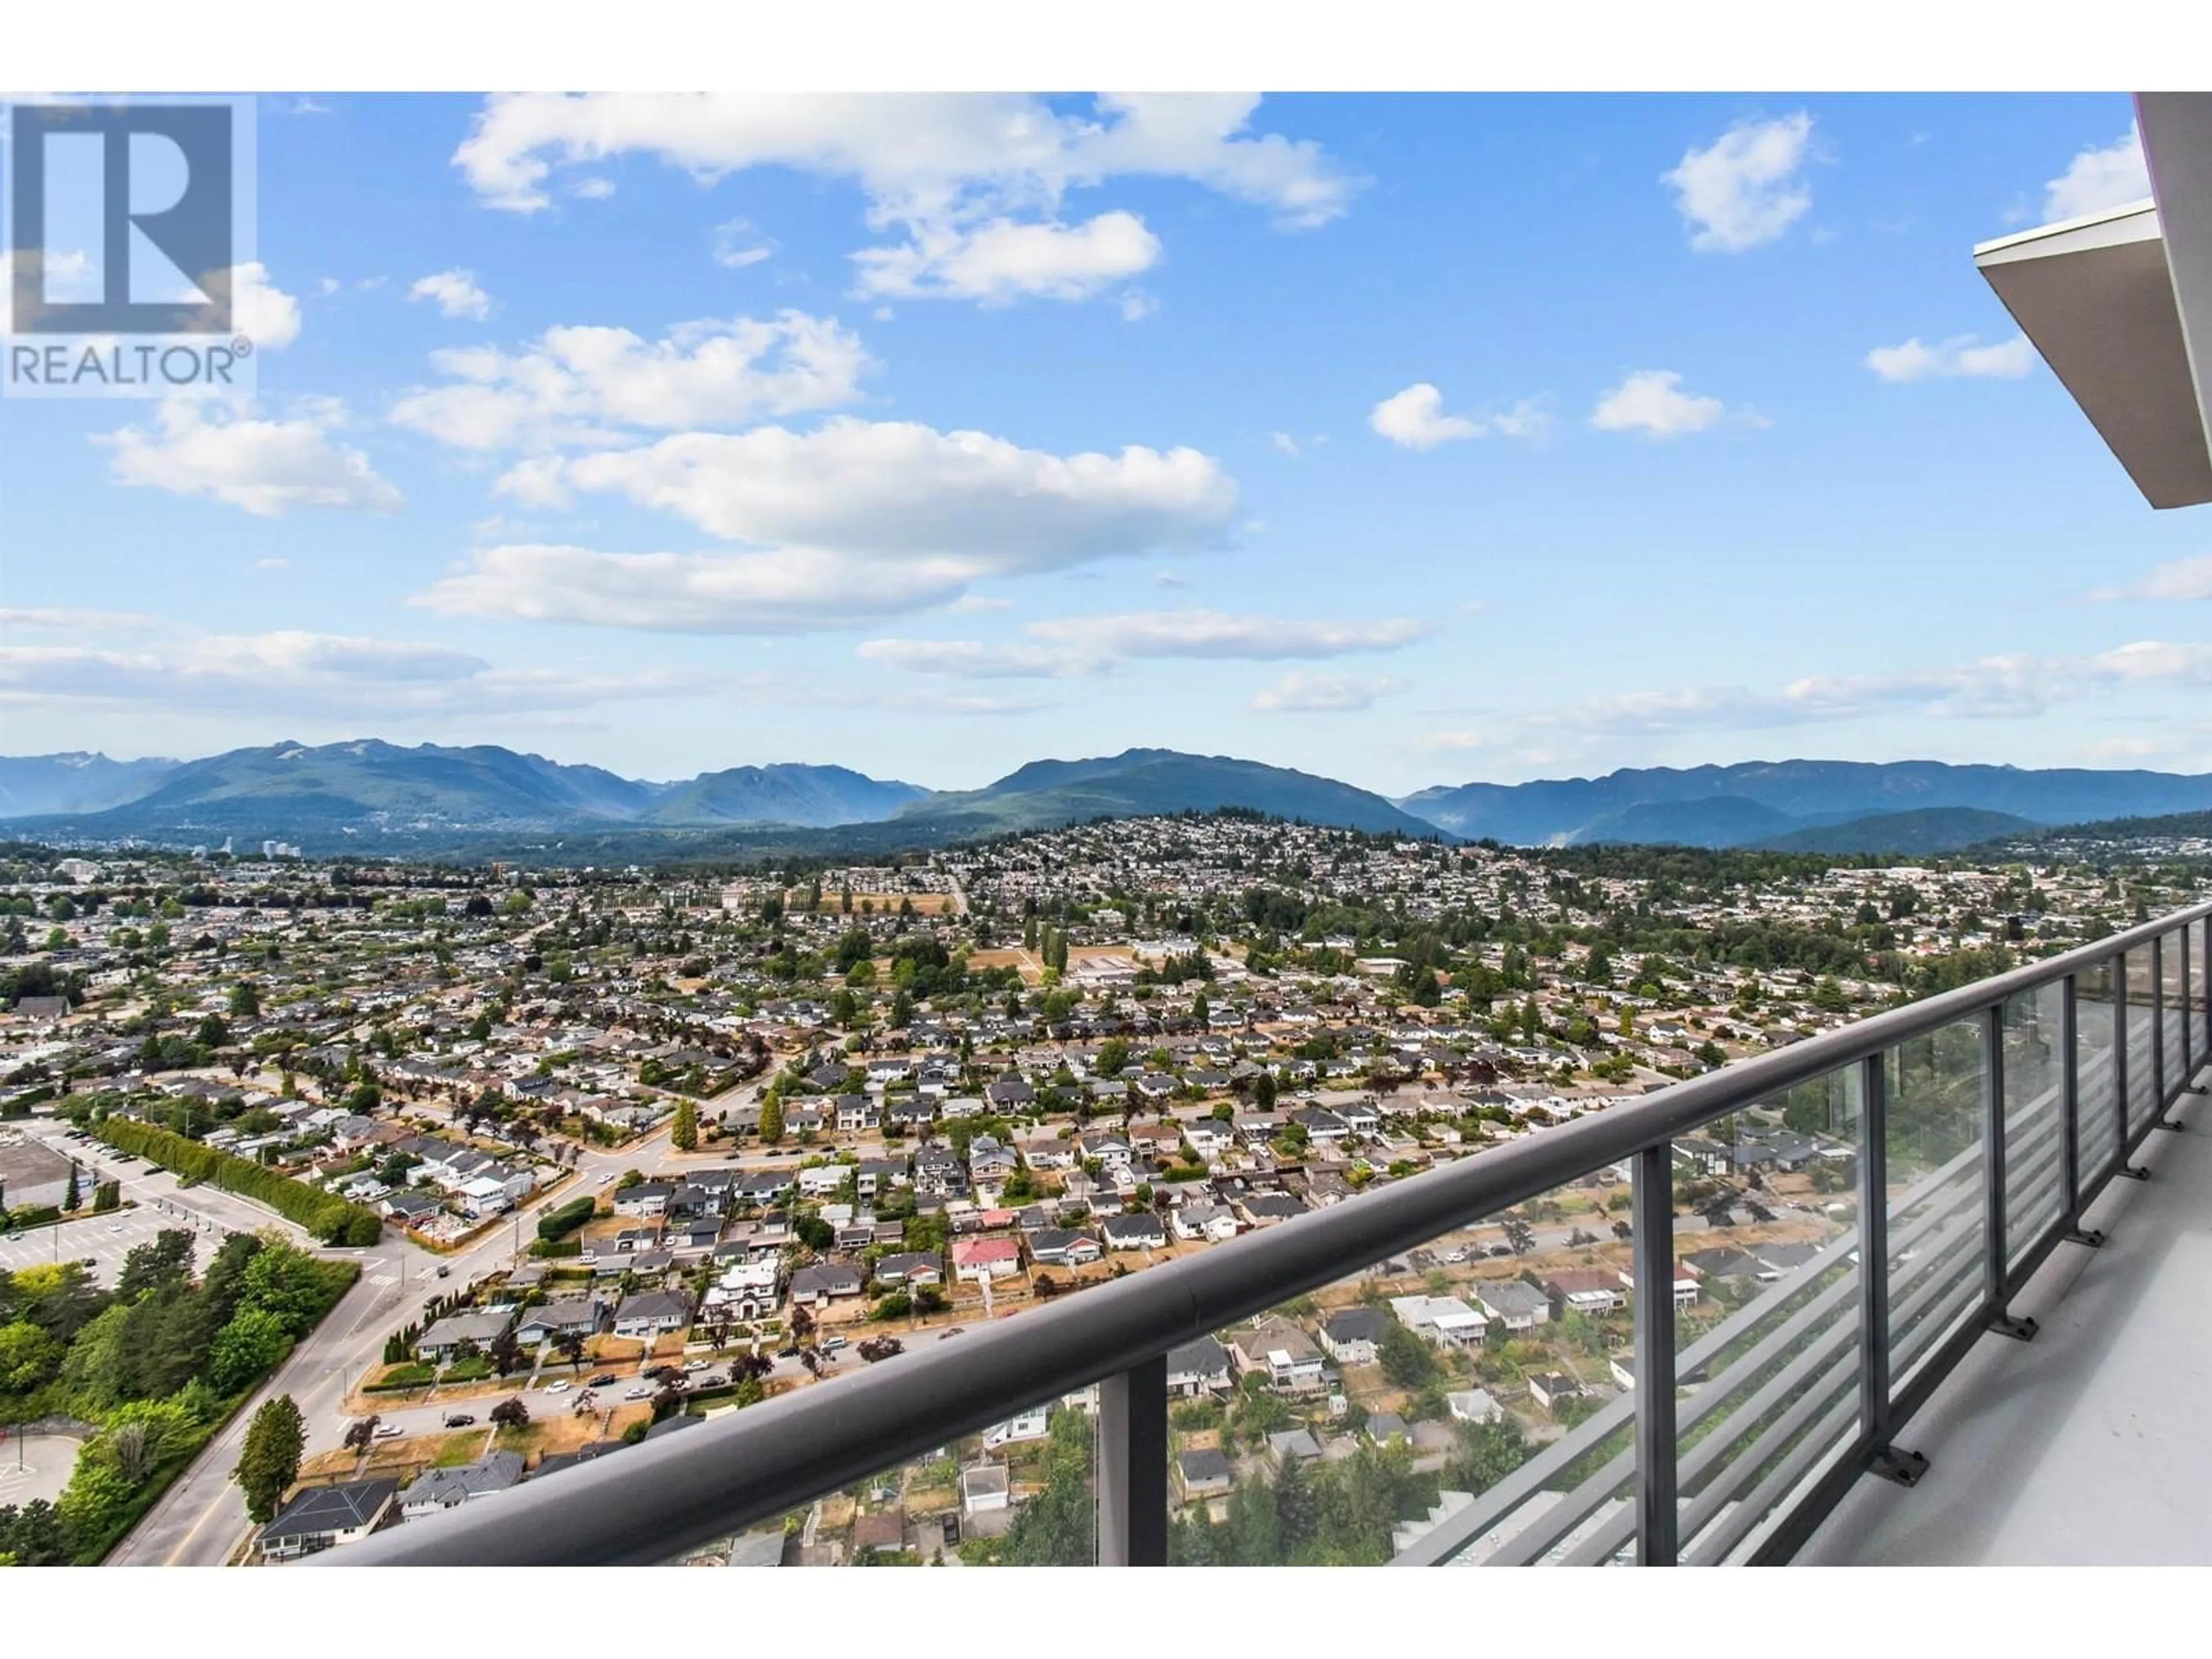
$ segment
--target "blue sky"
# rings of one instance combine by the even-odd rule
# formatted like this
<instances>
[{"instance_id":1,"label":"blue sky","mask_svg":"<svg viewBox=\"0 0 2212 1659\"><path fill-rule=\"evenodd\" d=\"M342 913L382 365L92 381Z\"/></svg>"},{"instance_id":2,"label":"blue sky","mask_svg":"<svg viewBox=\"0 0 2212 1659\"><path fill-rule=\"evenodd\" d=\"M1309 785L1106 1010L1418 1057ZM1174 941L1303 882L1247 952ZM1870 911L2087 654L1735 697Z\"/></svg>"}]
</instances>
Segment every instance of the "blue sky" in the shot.
<instances>
[{"instance_id":1,"label":"blue sky","mask_svg":"<svg viewBox=\"0 0 2212 1659\"><path fill-rule=\"evenodd\" d=\"M193 754L280 738L499 743L655 778L769 760L832 761L941 787L978 785L1027 759L1154 744L1252 757L1385 789L1791 755L2212 768L2201 599L2212 595L2212 548L2189 516L2151 512L1972 270L1975 241L2146 194L2124 96L1791 95L777 100L269 96L258 110L258 393L241 408L113 401L0 403L5 750Z\"/></svg>"}]
</instances>

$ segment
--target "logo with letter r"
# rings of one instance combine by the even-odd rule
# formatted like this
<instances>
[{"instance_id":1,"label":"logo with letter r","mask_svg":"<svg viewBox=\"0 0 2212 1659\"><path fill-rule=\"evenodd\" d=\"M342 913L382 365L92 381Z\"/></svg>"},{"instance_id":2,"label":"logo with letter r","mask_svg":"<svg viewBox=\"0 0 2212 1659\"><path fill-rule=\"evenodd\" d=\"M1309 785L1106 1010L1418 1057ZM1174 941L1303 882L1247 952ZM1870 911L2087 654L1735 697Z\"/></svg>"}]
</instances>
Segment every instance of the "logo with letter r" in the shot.
<instances>
[{"instance_id":1,"label":"logo with letter r","mask_svg":"<svg viewBox=\"0 0 2212 1659\"><path fill-rule=\"evenodd\" d=\"M234 112L222 103L18 103L11 106L10 236L13 329L18 334L130 335L229 333L233 328Z\"/></svg>"}]
</instances>

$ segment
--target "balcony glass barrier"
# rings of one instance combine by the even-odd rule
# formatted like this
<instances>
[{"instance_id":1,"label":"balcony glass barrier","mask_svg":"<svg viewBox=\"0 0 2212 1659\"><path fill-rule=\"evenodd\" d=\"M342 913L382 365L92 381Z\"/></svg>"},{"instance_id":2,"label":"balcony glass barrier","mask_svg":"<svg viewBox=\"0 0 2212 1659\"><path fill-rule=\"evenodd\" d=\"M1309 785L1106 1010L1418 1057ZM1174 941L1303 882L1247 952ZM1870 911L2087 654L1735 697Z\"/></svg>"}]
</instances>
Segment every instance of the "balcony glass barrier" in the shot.
<instances>
[{"instance_id":1,"label":"balcony glass barrier","mask_svg":"<svg viewBox=\"0 0 2212 1659\"><path fill-rule=\"evenodd\" d=\"M2160 987L2157 1003L2161 1061L2161 1102L2171 1098L2186 1080L2185 1033L2188 1000L2187 972L2190 963L2186 931L2177 927L2160 941Z\"/></svg>"},{"instance_id":2,"label":"balcony glass barrier","mask_svg":"<svg viewBox=\"0 0 2212 1659\"><path fill-rule=\"evenodd\" d=\"M1734 1148L1733 1174L1677 1182L1676 1241L1682 1267L1676 1284L1678 1500L1680 1558L1685 1565L1720 1565L1748 1558L1806 1482L1846 1450L1859 1430L1862 1357L1854 1185L1864 1121L1861 1066L1850 1066L1809 1080L1717 1124Z\"/></svg>"},{"instance_id":3,"label":"balcony glass barrier","mask_svg":"<svg viewBox=\"0 0 2212 1659\"><path fill-rule=\"evenodd\" d=\"M2125 1038L2124 1080L2128 1103L2126 1119L2130 1138L2142 1131L2155 1115L2161 1103L2158 1097L2154 1042L2154 1007L2156 981L2153 970L2151 945L2148 942L2126 951L2123 972Z\"/></svg>"},{"instance_id":4,"label":"balcony glass barrier","mask_svg":"<svg viewBox=\"0 0 2212 1659\"><path fill-rule=\"evenodd\" d=\"M2121 1009L2116 996L2117 974L2109 962L2083 967L2075 975L2077 1088L2077 1139L2079 1173L2082 1190L2077 1202L2112 1170L2121 1148L2123 1103L2117 1063L2117 1040Z\"/></svg>"},{"instance_id":5,"label":"balcony glass barrier","mask_svg":"<svg viewBox=\"0 0 2212 1659\"><path fill-rule=\"evenodd\" d=\"M2063 1080L2066 1060L2062 1047L2063 985L2055 983L2016 994L2001 1009L2003 1152L2007 1267L2014 1267L2030 1255L2069 1206L2065 1182Z\"/></svg>"},{"instance_id":6,"label":"balcony glass barrier","mask_svg":"<svg viewBox=\"0 0 2212 1659\"><path fill-rule=\"evenodd\" d=\"M1882 1056L1886 1105L1887 1249L1889 1274L1889 1371L1896 1387L1905 1385L1955 1331L1975 1316L1984 1300L1986 1208L1983 1092L1984 1086L1983 1020L1963 1018L1901 1043Z\"/></svg>"}]
</instances>

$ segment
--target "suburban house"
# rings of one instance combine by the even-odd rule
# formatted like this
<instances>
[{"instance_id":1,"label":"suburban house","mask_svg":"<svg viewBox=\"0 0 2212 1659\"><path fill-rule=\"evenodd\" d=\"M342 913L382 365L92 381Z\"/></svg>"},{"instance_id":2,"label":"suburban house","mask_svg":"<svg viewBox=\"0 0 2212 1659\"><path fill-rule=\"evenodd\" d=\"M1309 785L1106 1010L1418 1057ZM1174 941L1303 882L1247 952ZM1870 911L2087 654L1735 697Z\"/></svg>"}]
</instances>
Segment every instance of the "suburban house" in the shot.
<instances>
[{"instance_id":1,"label":"suburban house","mask_svg":"<svg viewBox=\"0 0 2212 1659\"><path fill-rule=\"evenodd\" d=\"M399 1484L393 1479L382 1478L304 1488L286 1504L257 1536L257 1548L265 1559L286 1559L361 1540L393 1519Z\"/></svg>"},{"instance_id":2,"label":"suburban house","mask_svg":"<svg viewBox=\"0 0 2212 1659\"><path fill-rule=\"evenodd\" d=\"M1206 1203L1190 1203L1179 1206L1170 1215L1170 1224L1176 1238L1188 1241L1224 1242L1237 1236L1243 1225L1237 1215L1225 1206Z\"/></svg>"},{"instance_id":3,"label":"suburban house","mask_svg":"<svg viewBox=\"0 0 2212 1659\"><path fill-rule=\"evenodd\" d=\"M613 1329L617 1337L644 1340L665 1333L688 1328L692 1320L692 1306L688 1295L679 1291L651 1291L639 1292L626 1299L616 1311Z\"/></svg>"},{"instance_id":4,"label":"suburban house","mask_svg":"<svg viewBox=\"0 0 2212 1659\"><path fill-rule=\"evenodd\" d=\"M1531 1399L1545 1410L1555 1412L1560 1401L1579 1395L1583 1391L1581 1386L1571 1377L1558 1371L1531 1374L1527 1381Z\"/></svg>"},{"instance_id":5,"label":"suburban house","mask_svg":"<svg viewBox=\"0 0 2212 1659\"><path fill-rule=\"evenodd\" d=\"M1231 1339L1230 1349L1233 1364L1242 1375L1261 1375L1277 1389L1302 1390L1317 1388L1322 1384L1322 1358L1321 1352L1301 1328L1281 1317L1270 1317L1250 1331L1239 1333Z\"/></svg>"},{"instance_id":6,"label":"suburban house","mask_svg":"<svg viewBox=\"0 0 2212 1659\"><path fill-rule=\"evenodd\" d=\"M1540 1291L1517 1279L1481 1281L1474 1286L1479 1305L1491 1319L1499 1322L1508 1332L1525 1331L1548 1322L1551 1316L1550 1299Z\"/></svg>"},{"instance_id":7,"label":"suburban house","mask_svg":"<svg viewBox=\"0 0 2212 1659\"><path fill-rule=\"evenodd\" d=\"M1049 1227L1037 1230L1028 1236L1032 1259L1037 1266L1084 1267L1101 1260L1103 1250L1097 1240L1087 1233Z\"/></svg>"},{"instance_id":8,"label":"suburban house","mask_svg":"<svg viewBox=\"0 0 2212 1659\"><path fill-rule=\"evenodd\" d=\"M1167 1389L1171 1397L1193 1397L1210 1392L1225 1392L1232 1384L1232 1364L1228 1350L1212 1336L1206 1336L1169 1352L1166 1357Z\"/></svg>"},{"instance_id":9,"label":"suburban house","mask_svg":"<svg viewBox=\"0 0 2212 1659\"><path fill-rule=\"evenodd\" d=\"M1413 1295L1391 1297L1391 1306L1400 1322L1416 1334L1440 1346L1468 1346L1481 1343L1487 1332L1488 1316L1457 1297Z\"/></svg>"},{"instance_id":10,"label":"suburban house","mask_svg":"<svg viewBox=\"0 0 2212 1659\"><path fill-rule=\"evenodd\" d=\"M511 1310L461 1312L440 1320L425 1330L416 1342L417 1352L424 1358L440 1362L453 1357L465 1343L483 1349L507 1329L512 1316Z\"/></svg>"},{"instance_id":11,"label":"suburban house","mask_svg":"<svg viewBox=\"0 0 2212 1659\"><path fill-rule=\"evenodd\" d=\"M656 1217L665 1213L676 1189L671 1183L648 1181L617 1191L612 1206L615 1214L626 1216Z\"/></svg>"},{"instance_id":12,"label":"suburban house","mask_svg":"<svg viewBox=\"0 0 2212 1659\"><path fill-rule=\"evenodd\" d=\"M967 1516L1007 1510L1009 1501L1007 1470L1001 1465L980 1464L962 1470L960 1478L963 1512Z\"/></svg>"},{"instance_id":13,"label":"suburban house","mask_svg":"<svg viewBox=\"0 0 2212 1659\"><path fill-rule=\"evenodd\" d=\"M861 1267L849 1261L831 1261L800 1267L793 1273L789 1287L790 1300L794 1306L811 1304L817 1308L826 1306L832 1298L860 1295L865 1279Z\"/></svg>"},{"instance_id":14,"label":"suburban house","mask_svg":"<svg viewBox=\"0 0 2212 1659\"><path fill-rule=\"evenodd\" d=\"M1378 1309L1363 1306L1343 1310L1332 1316L1321 1328L1319 1340L1322 1348L1341 1364L1363 1366L1376 1364L1379 1345L1389 1328L1389 1318Z\"/></svg>"},{"instance_id":15,"label":"suburban house","mask_svg":"<svg viewBox=\"0 0 2212 1659\"><path fill-rule=\"evenodd\" d=\"M1447 1394L1447 1404L1453 1419L1457 1421L1479 1424L1500 1420L1504 1416L1504 1408L1486 1390L1476 1389Z\"/></svg>"},{"instance_id":16,"label":"suburban house","mask_svg":"<svg viewBox=\"0 0 2212 1659\"><path fill-rule=\"evenodd\" d=\"M1164 1248L1167 1242L1165 1230L1158 1216L1150 1211L1104 1217L1100 1224L1107 1247L1115 1250Z\"/></svg>"},{"instance_id":17,"label":"suburban house","mask_svg":"<svg viewBox=\"0 0 2212 1659\"><path fill-rule=\"evenodd\" d=\"M1224 1454L1215 1448L1179 1453L1176 1462L1176 1486L1184 1501L1224 1493L1230 1491L1234 1482L1232 1468Z\"/></svg>"},{"instance_id":18,"label":"suburban house","mask_svg":"<svg viewBox=\"0 0 2212 1659\"><path fill-rule=\"evenodd\" d=\"M522 1480L524 1461L522 1454L510 1450L495 1450L472 1462L454 1467L428 1469L407 1489L401 1501L401 1515L410 1519L452 1509L469 1501L509 1490Z\"/></svg>"},{"instance_id":19,"label":"suburban house","mask_svg":"<svg viewBox=\"0 0 2212 1659\"><path fill-rule=\"evenodd\" d=\"M951 1258L956 1279L979 1282L1007 1278L1020 1272L1019 1244L1012 1237L961 1238L951 1244Z\"/></svg>"},{"instance_id":20,"label":"suburban house","mask_svg":"<svg viewBox=\"0 0 2212 1659\"><path fill-rule=\"evenodd\" d=\"M879 1257L874 1267L873 1277L879 1286L939 1286L943 1282L943 1267L938 1254L933 1251L896 1253Z\"/></svg>"},{"instance_id":21,"label":"suburban house","mask_svg":"<svg viewBox=\"0 0 2212 1659\"><path fill-rule=\"evenodd\" d=\"M1041 1440L1048 1435L1048 1404L1030 1407L988 1430L982 1438L985 1449L994 1450L1009 1443Z\"/></svg>"},{"instance_id":22,"label":"suburban house","mask_svg":"<svg viewBox=\"0 0 2212 1659\"><path fill-rule=\"evenodd\" d=\"M731 1262L705 1295L706 1305L743 1321L768 1316L776 1310L780 1300L781 1263L776 1255L769 1254Z\"/></svg>"},{"instance_id":23,"label":"suburban house","mask_svg":"<svg viewBox=\"0 0 2212 1659\"><path fill-rule=\"evenodd\" d=\"M525 1346L541 1346L570 1334L588 1338L599 1332L604 1317L604 1305L594 1299L574 1299L547 1303L528 1311L517 1328L517 1340Z\"/></svg>"},{"instance_id":24,"label":"suburban house","mask_svg":"<svg viewBox=\"0 0 2212 1659\"><path fill-rule=\"evenodd\" d=\"M1694 1307L1700 1297L1699 1283L1695 1274L1677 1263L1674 1272L1674 1293L1676 1306L1682 1308ZM1635 1289L1633 1269L1623 1267L1617 1275L1620 1285L1632 1295Z\"/></svg>"},{"instance_id":25,"label":"suburban house","mask_svg":"<svg viewBox=\"0 0 2212 1659\"><path fill-rule=\"evenodd\" d=\"M1543 1288L1551 1302L1555 1317L1571 1311L1593 1316L1617 1311L1626 1304L1626 1296L1616 1274L1596 1269L1570 1269L1559 1271L1544 1280Z\"/></svg>"}]
</instances>

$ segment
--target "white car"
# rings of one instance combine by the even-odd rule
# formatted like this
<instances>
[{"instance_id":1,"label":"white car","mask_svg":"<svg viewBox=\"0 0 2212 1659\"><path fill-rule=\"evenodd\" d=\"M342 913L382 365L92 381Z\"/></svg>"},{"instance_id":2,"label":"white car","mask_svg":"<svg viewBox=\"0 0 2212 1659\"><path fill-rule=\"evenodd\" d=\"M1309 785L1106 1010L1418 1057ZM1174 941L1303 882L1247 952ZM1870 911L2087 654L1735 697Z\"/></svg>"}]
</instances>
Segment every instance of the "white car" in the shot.
<instances>
[{"instance_id":1,"label":"white car","mask_svg":"<svg viewBox=\"0 0 2212 1659\"><path fill-rule=\"evenodd\" d=\"M548 1383L545 1390L548 1394L557 1395L569 1391L573 1384L568 1380L562 1379Z\"/></svg>"},{"instance_id":2,"label":"white car","mask_svg":"<svg viewBox=\"0 0 2212 1659\"><path fill-rule=\"evenodd\" d=\"M681 1369L687 1372L697 1372L708 1369L711 1362L703 1358L696 1358L685 1363Z\"/></svg>"},{"instance_id":3,"label":"white car","mask_svg":"<svg viewBox=\"0 0 2212 1659\"><path fill-rule=\"evenodd\" d=\"M611 1171L604 1173L599 1176L597 1184L603 1187L612 1182L615 1178L614 1173Z\"/></svg>"},{"instance_id":4,"label":"white car","mask_svg":"<svg viewBox=\"0 0 2212 1659\"><path fill-rule=\"evenodd\" d=\"M376 1440L386 1440L399 1437L405 1432L403 1426L395 1423L382 1423L373 1431L373 1438Z\"/></svg>"},{"instance_id":5,"label":"white car","mask_svg":"<svg viewBox=\"0 0 2212 1659\"><path fill-rule=\"evenodd\" d=\"M648 1397L653 1391L647 1385L639 1384L626 1390L623 1397L627 1400L636 1400Z\"/></svg>"}]
</instances>

